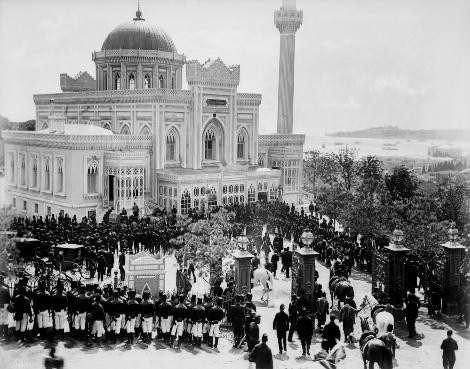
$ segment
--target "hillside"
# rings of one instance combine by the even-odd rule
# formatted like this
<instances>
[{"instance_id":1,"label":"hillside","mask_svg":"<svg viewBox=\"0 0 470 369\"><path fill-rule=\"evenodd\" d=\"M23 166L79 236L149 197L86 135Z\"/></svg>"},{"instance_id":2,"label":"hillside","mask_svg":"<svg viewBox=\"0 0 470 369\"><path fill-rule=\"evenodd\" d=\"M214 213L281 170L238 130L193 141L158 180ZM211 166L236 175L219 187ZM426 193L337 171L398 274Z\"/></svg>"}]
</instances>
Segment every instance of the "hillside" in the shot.
<instances>
[{"instance_id":1,"label":"hillside","mask_svg":"<svg viewBox=\"0 0 470 369\"><path fill-rule=\"evenodd\" d=\"M383 126L381 127L374 127L366 129L353 131L343 131L328 133L327 136L336 137L368 138L383 139L403 139L426 140L430 140L437 139L442 140L457 141L470 140L470 130L462 129L436 130L415 130L403 129L393 126Z\"/></svg>"},{"instance_id":2,"label":"hillside","mask_svg":"<svg viewBox=\"0 0 470 369\"><path fill-rule=\"evenodd\" d=\"M0 167L4 167L4 149L3 140L1 137L1 132L4 130L35 130L35 126L36 120L30 120L23 122L12 122L7 118L1 115L0 116Z\"/></svg>"}]
</instances>

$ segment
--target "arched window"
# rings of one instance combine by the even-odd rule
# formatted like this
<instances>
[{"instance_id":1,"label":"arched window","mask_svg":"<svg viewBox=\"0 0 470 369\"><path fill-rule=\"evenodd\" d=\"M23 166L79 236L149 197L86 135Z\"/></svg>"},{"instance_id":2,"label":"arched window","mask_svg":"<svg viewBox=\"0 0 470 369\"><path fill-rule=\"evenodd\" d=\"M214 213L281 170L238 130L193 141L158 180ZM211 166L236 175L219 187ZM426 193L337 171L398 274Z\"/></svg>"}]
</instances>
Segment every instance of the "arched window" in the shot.
<instances>
[{"instance_id":1,"label":"arched window","mask_svg":"<svg viewBox=\"0 0 470 369\"><path fill-rule=\"evenodd\" d=\"M215 188L210 188L210 189L207 194L208 207L211 208L217 206L217 196Z\"/></svg>"},{"instance_id":2,"label":"arched window","mask_svg":"<svg viewBox=\"0 0 470 369\"><path fill-rule=\"evenodd\" d=\"M20 185L26 185L26 168L25 159L24 155L21 156L20 171Z\"/></svg>"},{"instance_id":3,"label":"arched window","mask_svg":"<svg viewBox=\"0 0 470 369\"><path fill-rule=\"evenodd\" d=\"M178 157L178 134L175 129L171 129L167 135L166 140L166 161L175 161L179 160Z\"/></svg>"},{"instance_id":4,"label":"arched window","mask_svg":"<svg viewBox=\"0 0 470 369\"><path fill-rule=\"evenodd\" d=\"M123 125L121 129L121 134L125 135L129 135L131 134L128 125Z\"/></svg>"},{"instance_id":5,"label":"arched window","mask_svg":"<svg viewBox=\"0 0 470 369\"><path fill-rule=\"evenodd\" d=\"M87 193L92 194L97 193L98 191L98 163L96 160L92 160L88 163L87 174Z\"/></svg>"},{"instance_id":6,"label":"arched window","mask_svg":"<svg viewBox=\"0 0 470 369\"><path fill-rule=\"evenodd\" d=\"M187 214L191 206L191 197L188 191L187 190L182 194L181 201L181 213L183 214Z\"/></svg>"},{"instance_id":7,"label":"arched window","mask_svg":"<svg viewBox=\"0 0 470 369\"><path fill-rule=\"evenodd\" d=\"M252 203L255 202L256 199L255 194L255 189L253 185L250 185L248 193L248 203Z\"/></svg>"},{"instance_id":8,"label":"arched window","mask_svg":"<svg viewBox=\"0 0 470 369\"><path fill-rule=\"evenodd\" d=\"M211 129L206 132L205 137L204 147L205 149L205 154L204 158L207 160L215 160L216 155L216 139L214 130Z\"/></svg>"},{"instance_id":9,"label":"arched window","mask_svg":"<svg viewBox=\"0 0 470 369\"><path fill-rule=\"evenodd\" d=\"M32 186L33 188L37 188L38 186L38 161L36 157L35 156L33 160L32 171Z\"/></svg>"},{"instance_id":10,"label":"arched window","mask_svg":"<svg viewBox=\"0 0 470 369\"><path fill-rule=\"evenodd\" d=\"M202 137L204 148L203 156L203 160L215 160L223 162L223 128L220 121L216 118L212 118L207 124Z\"/></svg>"},{"instance_id":11,"label":"arched window","mask_svg":"<svg viewBox=\"0 0 470 369\"><path fill-rule=\"evenodd\" d=\"M150 131L149 127L146 125L143 127L142 128L140 132L140 135L149 135L151 134Z\"/></svg>"},{"instance_id":12,"label":"arched window","mask_svg":"<svg viewBox=\"0 0 470 369\"><path fill-rule=\"evenodd\" d=\"M162 74L160 74L158 78L159 82L159 87L161 88L165 88L164 83L164 78Z\"/></svg>"},{"instance_id":13,"label":"arched window","mask_svg":"<svg viewBox=\"0 0 470 369\"><path fill-rule=\"evenodd\" d=\"M129 90L135 90L136 85L135 81L135 77L133 73L130 73L128 78L128 82Z\"/></svg>"},{"instance_id":14,"label":"arched window","mask_svg":"<svg viewBox=\"0 0 470 369\"><path fill-rule=\"evenodd\" d=\"M152 88L151 81L151 75L149 74L145 74L144 79L144 89L148 89Z\"/></svg>"},{"instance_id":15,"label":"arched window","mask_svg":"<svg viewBox=\"0 0 470 369\"><path fill-rule=\"evenodd\" d=\"M50 190L50 173L51 175L50 168L50 160L47 158L46 157L44 164L44 189L48 191Z\"/></svg>"},{"instance_id":16,"label":"arched window","mask_svg":"<svg viewBox=\"0 0 470 369\"><path fill-rule=\"evenodd\" d=\"M121 88L121 77L119 72L115 72L113 82L113 86L115 90L120 90Z\"/></svg>"},{"instance_id":17,"label":"arched window","mask_svg":"<svg viewBox=\"0 0 470 369\"><path fill-rule=\"evenodd\" d=\"M57 158L57 175L56 192L62 193L63 191L63 158Z\"/></svg>"},{"instance_id":18,"label":"arched window","mask_svg":"<svg viewBox=\"0 0 470 369\"><path fill-rule=\"evenodd\" d=\"M269 200L272 201L276 200L277 196L277 191L275 187L273 186L275 185L271 185L269 192Z\"/></svg>"},{"instance_id":19,"label":"arched window","mask_svg":"<svg viewBox=\"0 0 470 369\"><path fill-rule=\"evenodd\" d=\"M246 147L247 135L245 130L243 128L239 133L237 137L237 159L246 159Z\"/></svg>"}]
</instances>

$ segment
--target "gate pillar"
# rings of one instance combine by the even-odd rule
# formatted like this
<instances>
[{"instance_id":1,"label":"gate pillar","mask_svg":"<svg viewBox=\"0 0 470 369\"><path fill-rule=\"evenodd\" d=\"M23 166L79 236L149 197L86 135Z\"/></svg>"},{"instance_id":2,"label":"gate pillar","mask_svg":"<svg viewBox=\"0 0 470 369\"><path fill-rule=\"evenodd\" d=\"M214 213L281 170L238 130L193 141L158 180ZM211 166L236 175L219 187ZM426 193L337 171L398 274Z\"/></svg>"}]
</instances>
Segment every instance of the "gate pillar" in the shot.
<instances>
[{"instance_id":1,"label":"gate pillar","mask_svg":"<svg viewBox=\"0 0 470 369\"><path fill-rule=\"evenodd\" d=\"M385 248L386 252L387 264L385 276L385 295L389 297L390 303L396 306L402 306L404 297L406 296L405 279L405 259L409 249L401 245L404 236L402 230L394 230L392 237L392 241L390 245Z\"/></svg>"},{"instance_id":2,"label":"gate pillar","mask_svg":"<svg viewBox=\"0 0 470 369\"><path fill-rule=\"evenodd\" d=\"M451 227L448 232L449 237L449 241L441 245L444 249L445 255L443 275L442 274L443 299L442 308L444 313L449 314L454 314L458 312L458 303L459 291L462 287L461 271L459 270L462 262L465 258L465 247L457 242L458 232L454 227Z\"/></svg>"},{"instance_id":3,"label":"gate pillar","mask_svg":"<svg viewBox=\"0 0 470 369\"><path fill-rule=\"evenodd\" d=\"M245 294L251 291L251 260L253 256L250 252L242 250L237 250L233 255L235 259L235 265L234 269L235 279L235 287L236 293L241 294Z\"/></svg>"},{"instance_id":4,"label":"gate pillar","mask_svg":"<svg viewBox=\"0 0 470 369\"><path fill-rule=\"evenodd\" d=\"M315 257L319 254L309 247L303 247L294 251L292 271L292 293L297 294L299 298L306 306L309 312L313 312L315 296Z\"/></svg>"}]
</instances>

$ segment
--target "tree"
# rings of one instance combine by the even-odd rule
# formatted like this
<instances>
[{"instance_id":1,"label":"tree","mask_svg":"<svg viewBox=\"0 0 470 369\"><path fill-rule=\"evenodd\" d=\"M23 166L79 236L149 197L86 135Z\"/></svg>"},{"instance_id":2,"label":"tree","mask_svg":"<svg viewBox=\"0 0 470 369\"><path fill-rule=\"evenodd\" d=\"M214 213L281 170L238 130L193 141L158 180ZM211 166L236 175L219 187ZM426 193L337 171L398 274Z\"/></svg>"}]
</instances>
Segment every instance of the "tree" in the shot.
<instances>
[{"instance_id":1,"label":"tree","mask_svg":"<svg viewBox=\"0 0 470 369\"><path fill-rule=\"evenodd\" d=\"M336 160L339 166L340 174L342 178L344 187L347 192L350 192L354 183L356 172L355 167L356 169L355 160L357 150L349 148L347 147L342 148L336 156Z\"/></svg>"},{"instance_id":2,"label":"tree","mask_svg":"<svg viewBox=\"0 0 470 369\"><path fill-rule=\"evenodd\" d=\"M417 188L417 179L415 175L407 167L402 166L394 168L393 173L385 175L385 183L392 200L407 199L413 197Z\"/></svg>"},{"instance_id":3,"label":"tree","mask_svg":"<svg viewBox=\"0 0 470 369\"><path fill-rule=\"evenodd\" d=\"M14 267L10 263L10 256L15 248L14 243L9 236L4 233L4 232L9 230L12 221L15 214L10 208L4 208L0 210L0 268L0 274L7 274L11 272Z\"/></svg>"},{"instance_id":4,"label":"tree","mask_svg":"<svg viewBox=\"0 0 470 369\"><path fill-rule=\"evenodd\" d=\"M216 213L212 213L208 219L204 219L191 223L185 217L180 220L182 226L185 227L186 232L171 243L182 244L181 248L177 250L176 255L178 261L182 266L186 260L190 261L199 269L203 269L209 266L209 270L211 285L214 280L220 277L222 270L222 259L228 255L232 247L230 236L231 223L233 220L233 214L229 213L223 208Z\"/></svg>"},{"instance_id":5,"label":"tree","mask_svg":"<svg viewBox=\"0 0 470 369\"><path fill-rule=\"evenodd\" d=\"M358 190L364 194L371 196L378 192L380 188L383 184L383 164L377 157L373 156L368 156L360 160L358 164L357 171L360 181Z\"/></svg>"},{"instance_id":6,"label":"tree","mask_svg":"<svg viewBox=\"0 0 470 369\"><path fill-rule=\"evenodd\" d=\"M318 170L319 162L321 159L321 153L317 150L312 150L305 153L304 164L304 171L307 181L304 181L305 185L309 185L312 187L307 189L312 189L312 192L316 194L316 187L318 174Z\"/></svg>"}]
</instances>

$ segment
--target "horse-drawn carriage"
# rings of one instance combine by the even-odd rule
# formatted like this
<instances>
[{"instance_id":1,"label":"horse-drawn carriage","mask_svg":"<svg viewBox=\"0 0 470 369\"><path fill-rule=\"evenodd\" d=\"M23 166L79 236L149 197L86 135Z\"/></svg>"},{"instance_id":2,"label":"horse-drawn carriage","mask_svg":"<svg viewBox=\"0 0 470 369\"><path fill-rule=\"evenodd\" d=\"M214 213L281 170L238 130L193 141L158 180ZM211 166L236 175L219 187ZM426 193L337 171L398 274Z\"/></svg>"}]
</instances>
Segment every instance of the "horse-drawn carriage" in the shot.
<instances>
[{"instance_id":1,"label":"horse-drawn carriage","mask_svg":"<svg viewBox=\"0 0 470 369\"><path fill-rule=\"evenodd\" d=\"M27 262L32 260L36 257L42 257L47 256L48 252L47 246L46 246L39 240L34 238L14 237L11 239L15 246L15 250L16 256L23 260Z\"/></svg>"}]
</instances>

